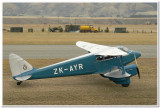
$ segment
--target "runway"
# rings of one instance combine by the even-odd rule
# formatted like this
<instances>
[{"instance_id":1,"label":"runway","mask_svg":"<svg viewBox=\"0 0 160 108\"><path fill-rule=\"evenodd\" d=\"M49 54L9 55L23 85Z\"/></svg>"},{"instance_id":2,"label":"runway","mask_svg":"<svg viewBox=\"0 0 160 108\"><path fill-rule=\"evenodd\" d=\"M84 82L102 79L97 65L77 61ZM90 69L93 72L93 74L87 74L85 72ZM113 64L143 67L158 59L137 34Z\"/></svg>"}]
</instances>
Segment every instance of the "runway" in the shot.
<instances>
[{"instance_id":1,"label":"runway","mask_svg":"<svg viewBox=\"0 0 160 108\"><path fill-rule=\"evenodd\" d=\"M43 59L60 58L67 58L67 59L82 55L88 53L88 52L80 48L75 45L3 45L3 59L8 59L8 57L10 53L14 53L19 55L25 59ZM122 45L132 50L135 50L141 52L142 58L156 58L157 56L157 45ZM108 45L111 46L117 46L115 45Z\"/></svg>"}]
</instances>

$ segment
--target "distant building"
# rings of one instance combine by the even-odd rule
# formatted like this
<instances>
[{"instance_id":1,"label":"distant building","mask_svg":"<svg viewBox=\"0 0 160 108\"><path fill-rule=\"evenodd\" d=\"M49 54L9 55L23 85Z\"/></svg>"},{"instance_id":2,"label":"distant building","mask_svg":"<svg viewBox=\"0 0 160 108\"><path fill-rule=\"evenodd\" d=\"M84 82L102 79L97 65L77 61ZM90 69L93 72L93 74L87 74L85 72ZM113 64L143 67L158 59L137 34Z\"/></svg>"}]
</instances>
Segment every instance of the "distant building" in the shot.
<instances>
[{"instance_id":1,"label":"distant building","mask_svg":"<svg viewBox=\"0 0 160 108\"><path fill-rule=\"evenodd\" d=\"M127 33L126 27L115 27L115 28L114 32L117 33Z\"/></svg>"},{"instance_id":2,"label":"distant building","mask_svg":"<svg viewBox=\"0 0 160 108\"><path fill-rule=\"evenodd\" d=\"M23 27L10 27L10 32L23 32Z\"/></svg>"}]
</instances>

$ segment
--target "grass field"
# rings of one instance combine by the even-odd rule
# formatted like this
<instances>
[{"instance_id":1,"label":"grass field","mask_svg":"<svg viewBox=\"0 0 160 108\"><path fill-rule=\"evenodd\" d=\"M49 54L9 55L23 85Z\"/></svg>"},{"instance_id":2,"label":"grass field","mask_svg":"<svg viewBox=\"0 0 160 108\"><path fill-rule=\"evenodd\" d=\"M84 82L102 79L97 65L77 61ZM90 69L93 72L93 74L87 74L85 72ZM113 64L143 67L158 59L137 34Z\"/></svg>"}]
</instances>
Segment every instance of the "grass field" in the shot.
<instances>
[{"instance_id":1,"label":"grass field","mask_svg":"<svg viewBox=\"0 0 160 108\"><path fill-rule=\"evenodd\" d=\"M156 45L157 43L157 33L119 33L50 33L46 32L42 33L43 32L27 33L14 33L4 32L3 35L3 44L6 45L14 45L19 44L34 45L38 44L39 45L67 45L74 44L74 46L76 42L81 40L82 41L86 41L95 43L99 44L118 45L124 44L122 45L129 44L139 44L143 45L147 44Z\"/></svg>"},{"instance_id":2,"label":"grass field","mask_svg":"<svg viewBox=\"0 0 160 108\"><path fill-rule=\"evenodd\" d=\"M66 45L75 44L77 40L78 41L87 41L96 43L101 44L115 45L126 44L157 44L157 25L92 25L97 28L100 27L104 30L107 27L109 27L110 32L108 33L68 33L64 32L62 33L54 32L56 33L48 32L48 30L49 24L3 24L3 29L10 30L10 27L22 27L24 28L24 32L23 33L19 33L3 32L3 44L11 45L14 44L30 44L37 45L35 44L48 45ZM126 27L129 32L130 33L113 33L115 27ZM54 27L62 26L64 29L65 27L65 25L52 24L49 26ZM31 26L34 30L34 32L32 33L28 33L28 28L31 28ZM43 28L45 28L45 32L41 32L42 27ZM142 33L142 29L145 32L147 33ZM138 34L137 32L138 29ZM151 32L152 30L152 34Z\"/></svg>"},{"instance_id":3,"label":"grass field","mask_svg":"<svg viewBox=\"0 0 160 108\"><path fill-rule=\"evenodd\" d=\"M150 59L152 58L139 58L138 62L141 74L141 79L138 79L138 75L131 78L131 85L127 88L122 87L104 78L99 75L74 76L70 77L66 77L46 79L41 79L37 80L27 81L23 83L19 86L16 85L16 81L12 79L8 60L3 60L3 105L156 105L157 103L157 58ZM28 59L27 61L31 63L35 68L40 68L40 67L48 65L64 60L65 59Z\"/></svg>"}]
</instances>

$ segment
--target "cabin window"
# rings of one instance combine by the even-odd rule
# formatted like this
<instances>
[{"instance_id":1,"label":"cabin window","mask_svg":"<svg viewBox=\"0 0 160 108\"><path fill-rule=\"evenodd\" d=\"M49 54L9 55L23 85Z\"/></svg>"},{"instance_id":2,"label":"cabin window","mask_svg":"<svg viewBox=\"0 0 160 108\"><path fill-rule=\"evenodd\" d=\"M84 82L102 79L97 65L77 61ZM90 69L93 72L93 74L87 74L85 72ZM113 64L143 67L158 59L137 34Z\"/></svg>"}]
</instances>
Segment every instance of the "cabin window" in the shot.
<instances>
[{"instance_id":1,"label":"cabin window","mask_svg":"<svg viewBox=\"0 0 160 108\"><path fill-rule=\"evenodd\" d=\"M108 56L104 57L104 59L110 59L114 57L115 56Z\"/></svg>"},{"instance_id":2,"label":"cabin window","mask_svg":"<svg viewBox=\"0 0 160 108\"><path fill-rule=\"evenodd\" d=\"M101 60L106 60L114 58L114 56L104 56L106 57L103 56L99 56L99 58L98 56L96 60L100 61Z\"/></svg>"},{"instance_id":3,"label":"cabin window","mask_svg":"<svg viewBox=\"0 0 160 108\"><path fill-rule=\"evenodd\" d=\"M97 56L97 60L103 60L104 57L103 56L99 56L98 58Z\"/></svg>"}]
</instances>

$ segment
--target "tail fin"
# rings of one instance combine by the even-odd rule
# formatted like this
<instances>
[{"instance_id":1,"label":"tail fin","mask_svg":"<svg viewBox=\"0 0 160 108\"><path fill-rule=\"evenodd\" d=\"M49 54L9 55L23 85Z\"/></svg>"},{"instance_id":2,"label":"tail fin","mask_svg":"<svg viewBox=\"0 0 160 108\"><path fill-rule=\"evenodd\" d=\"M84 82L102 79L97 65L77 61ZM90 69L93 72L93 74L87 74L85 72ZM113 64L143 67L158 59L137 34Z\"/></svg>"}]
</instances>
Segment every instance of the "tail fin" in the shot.
<instances>
[{"instance_id":1,"label":"tail fin","mask_svg":"<svg viewBox=\"0 0 160 108\"><path fill-rule=\"evenodd\" d=\"M11 53L9 56L10 70L11 68L12 75L13 77L21 74L25 72L29 71L33 69L33 66L29 64L29 63L19 56L15 54Z\"/></svg>"}]
</instances>

